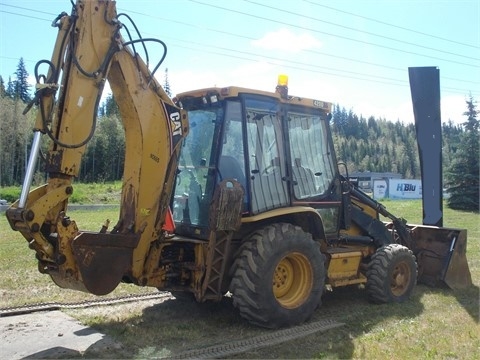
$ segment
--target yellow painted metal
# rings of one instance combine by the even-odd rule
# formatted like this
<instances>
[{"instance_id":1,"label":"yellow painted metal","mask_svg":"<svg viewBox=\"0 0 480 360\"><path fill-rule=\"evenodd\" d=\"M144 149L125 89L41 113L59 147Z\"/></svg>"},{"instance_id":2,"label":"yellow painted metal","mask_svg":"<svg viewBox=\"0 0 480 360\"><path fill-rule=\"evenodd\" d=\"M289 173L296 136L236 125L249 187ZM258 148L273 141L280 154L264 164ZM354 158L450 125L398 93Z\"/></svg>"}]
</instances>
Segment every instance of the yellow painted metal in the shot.
<instances>
[{"instance_id":1,"label":"yellow painted metal","mask_svg":"<svg viewBox=\"0 0 480 360\"><path fill-rule=\"evenodd\" d=\"M352 199L352 204L353 204L361 208L364 213L368 215L373 219L377 219L379 218L379 214L377 210L371 207L366 204L364 204L359 201L355 199ZM348 229L343 229L341 230L341 234L345 236L355 236L362 235L364 234L364 230L356 224L353 222L349 225Z\"/></svg>"},{"instance_id":2,"label":"yellow painted metal","mask_svg":"<svg viewBox=\"0 0 480 360\"><path fill-rule=\"evenodd\" d=\"M273 285L273 293L278 302L285 308L290 309L296 308L302 305L308 298L312 290L314 274L313 269L308 259L302 253L293 252L280 260L275 269L272 281Z\"/></svg>"},{"instance_id":3,"label":"yellow painted metal","mask_svg":"<svg viewBox=\"0 0 480 360\"><path fill-rule=\"evenodd\" d=\"M172 124L165 113L164 102L172 102L153 78L154 85L147 86L148 78L148 71L145 64L139 58L135 60L130 53L124 51L116 54L109 73L109 81L119 106L125 128L126 140L125 162L120 219L123 232L133 225L142 234L138 247L134 250L132 272L135 278L141 276L147 254L150 249L151 242L162 235L161 223L164 220L172 189L176 166L172 161L176 161L179 149L172 141L172 131L178 131L182 136L186 135L187 126L185 112L178 110L178 118L179 124ZM140 62L140 73L136 61ZM157 264L151 264L153 269Z\"/></svg>"},{"instance_id":4,"label":"yellow painted metal","mask_svg":"<svg viewBox=\"0 0 480 360\"><path fill-rule=\"evenodd\" d=\"M371 217L375 219L376 217L378 220L379 216L379 211L374 208L365 204L358 200L354 198L352 198L352 204L356 205L362 209L362 213L363 212L367 214Z\"/></svg>"},{"instance_id":5,"label":"yellow painted metal","mask_svg":"<svg viewBox=\"0 0 480 360\"><path fill-rule=\"evenodd\" d=\"M363 235L364 233L364 232L359 226L354 223L351 223L348 229L341 229L340 231L340 235L345 236L356 236Z\"/></svg>"},{"instance_id":6,"label":"yellow painted metal","mask_svg":"<svg viewBox=\"0 0 480 360\"><path fill-rule=\"evenodd\" d=\"M272 210L256 215L247 217L244 217L241 219L242 223L253 223L261 221L266 219L278 217L284 215L289 215L299 213L307 213L312 214L320 219L320 216L316 210L312 207L298 206L293 207L289 207Z\"/></svg>"},{"instance_id":7,"label":"yellow painted metal","mask_svg":"<svg viewBox=\"0 0 480 360\"><path fill-rule=\"evenodd\" d=\"M197 97L207 96L215 93L221 99L225 99L231 97L236 97L240 94L245 93L262 95L277 98L278 101L282 103L286 103L304 106L312 108L319 108L328 113L332 112L333 104L329 102L308 98L289 95L288 98L283 98L279 93L275 93L253 89L233 86L220 88L215 87L195 90L182 93L177 95L179 98L188 96Z\"/></svg>"},{"instance_id":8,"label":"yellow painted metal","mask_svg":"<svg viewBox=\"0 0 480 360\"><path fill-rule=\"evenodd\" d=\"M359 273L357 277L350 278L346 278L328 279L327 280L326 284L329 286L334 287L338 287L350 285L360 284L364 284L367 282L367 278L364 274L360 273Z\"/></svg>"},{"instance_id":9,"label":"yellow painted metal","mask_svg":"<svg viewBox=\"0 0 480 360\"><path fill-rule=\"evenodd\" d=\"M328 268L328 277L333 279L338 278L348 278L357 276L361 259L362 259L362 254L359 250L354 252L340 253L335 253L330 255L330 260Z\"/></svg>"},{"instance_id":10,"label":"yellow painted metal","mask_svg":"<svg viewBox=\"0 0 480 360\"><path fill-rule=\"evenodd\" d=\"M77 64L73 64L73 60L65 64L60 97L63 101L63 106L58 107L53 117L52 132L60 143L74 147L61 147L55 142L50 143L49 165L51 170L69 176L77 176L80 170L80 161L85 149L86 143L82 146L75 146L87 140L94 126L95 112L105 81L105 73L98 73L94 76L86 76L83 72L93 74L101 68L109 53L111 41L117 31L117 26L105 23L105 18L112 19L115 15L115 2L89 1L78 1L76 7L78 18L76 19L74 36L75 46L71 42L66 50L67 56L73 56Z\"/></svg>"},{"instance_id":11,"label":"yellow painted metal","mask_svg":"<svg viewBox=\"0 0 480 360\"><path fill-rule=\"evenodd\" d=\"M348 249L334 248L329 251L329 258L327 273L327 283L333 287L353 284L364 283L366 282L366 278L360 271L360 264L364 254L360 251L353 251Z\"/></svg>"},{"instance_id":12,"label":"yellow painted metal","mask_svg":"<svg viewBox=\"0 0 480 360\"><path fill-rule=\"evenodd\" d=\"M65 53L68 42L63 40L69 36L70 36L71 26L71 18L68 16L63 16L58 22L59 31L57 37L51 59L51 63L54 64L55 68L50 67L47 74L46 83L40 84L36 84L36 88L37 92L41 88L48 88L50 91L39 99L39 107L41 110L37 114L34 130L43 131L45 126L44 121L45 119L49 125L53 118L44 119L42 112L45 114L51 114L53 106L54 106L55 94L58 89L58 77L60 73L55 74L55 69L60 69L62 66L64 52Z\"/></svg>"},{"instance_id":13,"label":"yellow painted metal","mask_svg":"<svg viewBox=\"0 0 480 360\"><path fill-rule=\"evenodd\" d=\"M402 261L397 263L393 270L390 281L391 290L394 295L398 297L402 296L408 289L410 282L411 284L413 274L412 273L409 265L407 261Z\"/></svg>"}]
</instances>

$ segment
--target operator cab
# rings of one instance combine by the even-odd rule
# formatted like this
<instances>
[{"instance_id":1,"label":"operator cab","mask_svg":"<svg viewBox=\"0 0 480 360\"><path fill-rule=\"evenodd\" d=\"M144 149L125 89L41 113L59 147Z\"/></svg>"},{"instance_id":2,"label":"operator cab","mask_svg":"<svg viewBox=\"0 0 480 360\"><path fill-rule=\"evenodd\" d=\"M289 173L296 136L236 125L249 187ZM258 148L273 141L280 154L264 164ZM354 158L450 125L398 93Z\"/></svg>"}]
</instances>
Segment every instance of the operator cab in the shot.
<instances>
[{"instance_id":1,"label":"operator cab","mask_svg":"<svg viewBox=\"0 0 480 360\"><path fill-rule=\"evenodd\" d=\"M329 125L331 104L316 100L284 96L278 92L272 93L235 87L205 89L179 94L176 99L179 106L188 111L190 131L184 142L180 157L172 206L176 230L179 235L188 235L202 239L208 236L209 210L216 184L225 179L234 179L242 185L245 192L243 206L243 217L250 217L280 208L295 206L314 207L323 216L326 232L337 232L340 209L341 190Z\"/></svg>"}]
</instances>

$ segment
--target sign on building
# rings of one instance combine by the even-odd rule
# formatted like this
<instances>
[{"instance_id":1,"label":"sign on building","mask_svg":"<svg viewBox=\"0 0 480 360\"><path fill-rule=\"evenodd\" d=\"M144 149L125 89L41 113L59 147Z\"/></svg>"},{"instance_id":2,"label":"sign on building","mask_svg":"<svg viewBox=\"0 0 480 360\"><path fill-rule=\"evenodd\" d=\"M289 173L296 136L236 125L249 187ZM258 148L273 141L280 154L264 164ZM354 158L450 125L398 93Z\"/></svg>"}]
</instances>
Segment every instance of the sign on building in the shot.
<instances>
[{"instance_id":1,"label":"sign on building","mask_svg":"<svg viewBox=\"0 0 480 360\"><path fill-rule=\"evenodd\" d=\"M382 199L388 197L388 185L387 180L374 180L373 183L373 198L376 199Z\"/></svg>"},{"instance_id":2,"label":"sign on building","mask_svg":"<svg viewBox=\"0 0 480 360\"><path fill-rule=\"evenodd\" d=\"M422 199L422 187L421 180L415 179L389 179L388 190L388 197L391 199Z\"/></svg>"}]
</instances>

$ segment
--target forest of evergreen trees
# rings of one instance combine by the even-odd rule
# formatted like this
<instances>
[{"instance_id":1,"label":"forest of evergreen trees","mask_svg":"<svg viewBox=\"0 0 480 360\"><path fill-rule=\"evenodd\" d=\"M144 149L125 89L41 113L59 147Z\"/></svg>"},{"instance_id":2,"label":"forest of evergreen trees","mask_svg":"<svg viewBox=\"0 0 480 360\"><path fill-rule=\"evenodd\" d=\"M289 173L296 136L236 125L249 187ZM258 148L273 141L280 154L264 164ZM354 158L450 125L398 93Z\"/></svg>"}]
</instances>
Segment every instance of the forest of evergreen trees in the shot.
<instances>
[{"instance_id":1,"label":"forest of evergreen trees","mask_svg":"<svg viewBox=\"0 0 480 360\"><path fill-rule=\"evenodd\" d=\"M394 122L384 119L377 119L372 116L367 119L337 105L334 110L332 122L332 131L338 159L347 163L350 172L358 171L391 172L399 173L405 178L421 178L415 127L414 123L404 124L399 121ZM442 124L443 136L443 164L446 169L455 155L463 132L462 127L450 121Z\"/></svg>"},{"instance_id":2,"label":"forest of evergreen trees","mask_svg":"<svg viewBox=\"0 0 480 360\"><path fill-rule=\"evenodd\" d=\"M421 178L415 129L414 124L405 124L371 116L367 118L360 116L336 104L331 123L333 136L338 159L346 163L350 172L359 171L386 172L398 172L405 178ZM18 66L15 80L9 79L6 84L0 75L0 186L18 185L22 183L33 134L32 130L37 110L34 106L26 115L22 114L27 104L31 99L25 66L22 59ZM110 95L100 108L96 133L87 146L78 181L87 182L99 182L119 180L122 176L124 157L124 135L117 108L114 100ZM462 151L462 141L468 137L465 131L473 131L466 126L459 125L450 121L442 124L443 138L443 159L444 173L450 174L454 161ZM478 147L478 125L477 112L473 99L466 102L465 122L473 114L473 123L477 124L474 130L473 147ZM41 183L45 182L41 161L34 181ZM169 89L167 71L165 77L166 88ZM478 170L478 149L476 157ZM47 145L43 144L44 152ZM478 188L478 175L476 181Z\"/></svg>"}]
</instances>

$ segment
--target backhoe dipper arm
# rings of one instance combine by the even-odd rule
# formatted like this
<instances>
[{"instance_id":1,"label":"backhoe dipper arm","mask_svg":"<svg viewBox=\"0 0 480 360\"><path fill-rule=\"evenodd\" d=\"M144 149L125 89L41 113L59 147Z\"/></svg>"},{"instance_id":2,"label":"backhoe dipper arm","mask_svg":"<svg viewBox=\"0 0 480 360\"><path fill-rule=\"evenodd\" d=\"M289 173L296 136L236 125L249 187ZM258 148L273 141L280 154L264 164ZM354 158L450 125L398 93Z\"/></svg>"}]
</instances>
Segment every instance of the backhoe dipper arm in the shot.
<instances>
[{"instance_id":1,"label":"backhoe dipper arm","mask_svg":"<svg viewBox=\"0 0 480 360\"><path fill-rule=\"evenodd\" d=\"M155 41L165 46L160 40L144 39L125 41L120 34L121 24L117 17L115 1L77 0L70 16L62 13L53 23L60 28L51 61L39 62L50 66L47 77L37 76L37 90L35 98L39 108L35 129L33 152L30 157L29 168L35 169L40 133L47 134L51 140L47 158L48 183L29 192L31 177L26 177L20 199L6 213L12 228L21 232L36 252L40 271L49 274L59 286L90 292L99 295L112 291L123 278L144 286L151 275L144 270L154 271L156 264L147 264L155 249L154 243L163 239L162 229L172 190L180 146L188 130L186 113L175 105L155 79L147 66L134 50L147 41ZM103 88L106 80L110 83L114 97L118 104L125 132L126 151L121 204L119 220L111 232L103 231L96 233L79 231L74 221L65 215L74 177L78 175L82 156L96 126L96 116ZM59 87L60 91L57 100L55 96ZM57 85L61 73L61 86Z\"/></svg>"},{"instance_id":2,"label":"backhoe dipper arm","mask_svg":"<svg viewBox=\"0 0 480 360\"><path fill-rule=\"evenodd\" d=\"M369 197L369 196L359 189L354 187L353 185L349 183L349 191L353 198L357 199L360 204L367 206L373 209L380 214L390 219L399 237L402 244L411 247L412 245L412 241L410 233L406 225L406 221L402 218L398 218L388 211L387 210L384 205Z\"/></svg>"}]
</instances>

